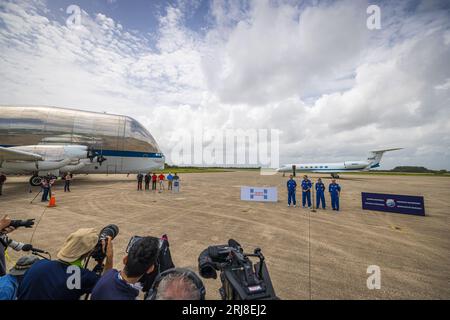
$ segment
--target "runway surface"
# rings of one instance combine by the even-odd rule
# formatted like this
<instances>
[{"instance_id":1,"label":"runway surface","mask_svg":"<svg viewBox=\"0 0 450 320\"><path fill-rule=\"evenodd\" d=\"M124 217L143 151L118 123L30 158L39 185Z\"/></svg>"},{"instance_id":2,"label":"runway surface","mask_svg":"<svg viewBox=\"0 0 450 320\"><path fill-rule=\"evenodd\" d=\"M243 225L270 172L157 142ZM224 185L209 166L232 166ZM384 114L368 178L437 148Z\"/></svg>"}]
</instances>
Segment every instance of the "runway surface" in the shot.
<instances>
[{"instance_id":1,"label":"runway surface","mask_svg":"<svg viewBox=\"0 0 450 320\"><path fill-rule=\"evenodd\" d=\"M95 227L99 229L112 222L120 227L120 233L114 241L115 267L120 269L128 239L134 235L168 235L175 265L197 270L197 257L206 246L226 243L229 238L235 238L249 253L256 247L262 248L277 295L283 299L450 299L450 178L426 176L343 175L339 183L342 187L341 210L338 214L330 210L318 210L314 213L307 209L287 207L286 180L281 175L261 176L256 170L218 173L194 173L181 175L181 191L178 195L168 192L136 191L135 175L101 175L75 176L71 193L63 193L63 183L59 180L54 190L58 207L48 208L37 200L31 205L31 200L40 189L34 188L29 194L28 177L10 177L4 187L4 196L0 197L0 214L8 214L15 219L35 218L39 224L33 229L20 229L11 234L12 239L29 243L34 231L33 246L51 251L54 257L68 234L81 227ZM425 196L426 217L361 210L361 195L362 191ZM241 185L260 186L277 186L279 191L279 203L253 203L239 200ZM375 264L381 268L381 290L369 290L366 285L367 267ZM205 280L208 299L219 299L220 280ZM12 263L19 257L18 253L9 250ZM326 186L331 181L324 178ZM327 194L327 206L331 202ZM302 196L297 192L297 201Z\"/></svg>"}]
</instances>

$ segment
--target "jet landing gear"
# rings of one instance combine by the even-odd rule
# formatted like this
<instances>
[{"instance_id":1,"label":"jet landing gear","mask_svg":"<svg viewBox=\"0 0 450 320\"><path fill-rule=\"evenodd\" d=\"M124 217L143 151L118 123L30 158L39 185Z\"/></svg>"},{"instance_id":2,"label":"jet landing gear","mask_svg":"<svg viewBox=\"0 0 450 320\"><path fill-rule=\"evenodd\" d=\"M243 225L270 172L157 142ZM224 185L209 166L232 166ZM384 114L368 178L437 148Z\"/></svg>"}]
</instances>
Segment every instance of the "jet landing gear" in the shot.
<instances>
[{"instance_id":1,"label":"jet landing gear","mask_svg":"<svg viewBox=\"0 0 450 320\"><path fill-rule=\"evenodd\" d=\"M334 179L339 179L339 175L336 173L331 173L331 177Z\"/></svg>"},{"instance_id":2,"label":"jet landing gear","mask_svg":"<svg viewBox=\"0 0 450 320\"><path fill-rule=\"evenodd\" d=\"M39 186L41 185L42 177L35 175L30 178L29 182L31 186Z\"/></svg>"}]
</instances>

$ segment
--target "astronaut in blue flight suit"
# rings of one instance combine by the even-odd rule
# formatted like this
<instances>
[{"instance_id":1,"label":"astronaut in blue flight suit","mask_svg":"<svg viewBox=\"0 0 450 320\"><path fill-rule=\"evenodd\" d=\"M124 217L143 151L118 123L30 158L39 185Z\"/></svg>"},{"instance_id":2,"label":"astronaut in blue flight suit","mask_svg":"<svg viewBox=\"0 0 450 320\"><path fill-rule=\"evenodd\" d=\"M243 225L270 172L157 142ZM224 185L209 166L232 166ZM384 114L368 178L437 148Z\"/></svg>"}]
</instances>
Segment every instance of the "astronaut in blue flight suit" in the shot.
<instances>
[{"instance_id":1,"label":"astronaut in blue flight suit","mask_svg":"<svg viewBox=\"0 0 450 320\"><path fill-rule=\"evenodd\" d=\"M339 184L337 184L335 179L332 179L332 183L329 186L329 191L331 198L331 202L333 210L339 211L339 200L341 188Z\"/></svg>"},{"instance_id":2,"label":"astronaut in blue flight suit","mask_svg":"<svg viewBox=\"0 0 450 320\"><path fill-rule=\"evenodd\" d=\"M326 188L325 187L324 183L322 181L319 177L315 185L316 195L316 208L319 208L320 204L322 204L322 208L325 209L326 207L324 192Z\"/></svg>"},{"instance_id":3,"label":"astronaut in blue flight suit","mask_svg":"<svg viewBox=\"0 0 450 320\"><path fill-rule=\"evenodd\" d=\"M288 199L288 206L289 208L292 201L295 208L296 206L296 190L297 184L295 180L293 179L293 175L290 175L290 179L287 181Z\"/></svg>"},{"instance_id":4,"label":"astronaut in blue flight suit","mask_svg":"<svg viewBox=\"0 0 450 320\"><path fill-rule=\"evenodd\" d=\"M302 189L302 206L305 207L307 201L307 203L309 208L311 208L311 190L312 184L311 182L306 175L303 178L301 185Z\"/></svg>"}]
</instances>

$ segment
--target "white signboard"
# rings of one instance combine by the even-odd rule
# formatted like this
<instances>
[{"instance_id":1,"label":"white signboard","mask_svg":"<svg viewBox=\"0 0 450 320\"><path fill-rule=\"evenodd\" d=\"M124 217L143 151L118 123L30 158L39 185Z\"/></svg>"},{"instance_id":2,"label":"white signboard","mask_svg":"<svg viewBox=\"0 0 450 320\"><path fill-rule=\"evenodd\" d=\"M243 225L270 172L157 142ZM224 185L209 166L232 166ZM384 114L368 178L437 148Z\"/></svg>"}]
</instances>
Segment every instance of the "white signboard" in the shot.
<instances>
[{"instance_id":1,"label":"white signboard","mask_svg":"<svg viewBox=\"0 0 450 320\"><path fill-rule=\"evenodd\" d=\"M177 180L173 180L173 185L172 192L175 193L179 193L180 191L180 181L178 178Z\"/></svg>"},{"instance_id":2,"label":"white signboard","mask_svg":"<svg viewBox=\"0 0 450 320\"><path fill-rule=\"evenodd\" d=\"M274 202L278 201L277 191L277 187L259 187L241 186L241 200L248 201Z\"/></svg>"}]
</instances>

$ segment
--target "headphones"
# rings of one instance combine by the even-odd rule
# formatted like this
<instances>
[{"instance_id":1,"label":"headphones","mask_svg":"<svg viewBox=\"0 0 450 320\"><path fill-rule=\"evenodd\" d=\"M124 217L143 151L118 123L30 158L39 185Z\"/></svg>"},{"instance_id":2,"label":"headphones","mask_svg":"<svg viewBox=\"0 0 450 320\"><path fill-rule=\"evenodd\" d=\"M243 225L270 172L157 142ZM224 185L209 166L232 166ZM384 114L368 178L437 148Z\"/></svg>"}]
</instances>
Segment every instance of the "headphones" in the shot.
<instances>
[{"instance_id":1,"label":"headphones","mask_svg":"<svg viewBox=\"0 0 450 320\"><path fill-rule=\"evenodd\" d=\"M163 279L165 277L171 274L178 275L183 275L188 277L194 284L199 291L200 295L200 300L205 300L206 290L202 281L198 275L194 272L188 269L184 268L171 268L161 273L156 277L152 286L147 295L145 300L155 300L157 295L157 291L160 283Z\"/></svg>"}]
</instances>

